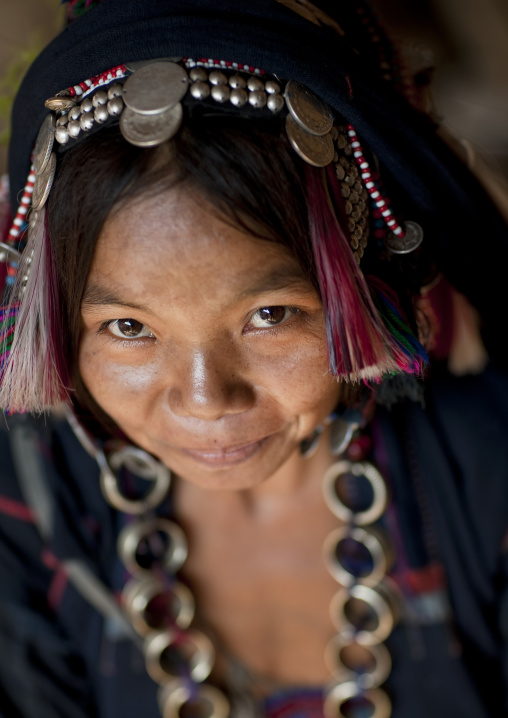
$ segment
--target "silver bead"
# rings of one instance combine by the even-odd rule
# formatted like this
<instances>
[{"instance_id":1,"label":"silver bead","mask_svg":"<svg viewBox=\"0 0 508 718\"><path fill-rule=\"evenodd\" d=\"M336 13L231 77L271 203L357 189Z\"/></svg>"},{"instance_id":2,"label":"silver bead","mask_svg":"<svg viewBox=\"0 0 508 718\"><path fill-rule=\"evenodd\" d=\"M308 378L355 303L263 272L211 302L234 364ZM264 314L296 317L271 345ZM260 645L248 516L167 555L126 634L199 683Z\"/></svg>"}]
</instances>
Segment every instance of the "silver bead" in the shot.
<instances>
[{"instance_id":1,"label":"silver bead","mask_svg":"<svg viewBox=\"0 0 508 718\"><path fill-rule=\"evenodd\" d=\"M81 129L85 131L92 129L94 122L94 117L91 112L84 112L80 117L79 121Z\"/></svg>"},{"instance_id":2,"label":"silver bead","mask_svg":"<svg viewBox=\"0 0 508 718\"><path fill-rule=\"evenodd\" d=\"M226 75L222 72L217 70L215 70L209 73L209 82L213 85L227 85L227 79Z\"/></svg>"},{"instance_id":3,"label":"silver bead","mask_svg":"<svg viewBox=\"0 0 508 718\"><path fill-rule=\"evenodd\" d=\"M275 82L271 80L268 80L265 84L265 91L269 94L279 94L281 89L279 85Z\"/></svg>"},{"instance_id":4,"label":"silver bead","mask_svg":"<svg viewBox=\"0 0 508 718\"><path fill-rule=\"evenodd\" d=\"M98 107L107 104L108 98L107 92L100 90L94 94L92 100L93 106L97 108Z\"/></svg>"},{"instance_id":5,"label":"silver bead","mask_svg":"<svg viewBox=\"0 0 508 718\"><path fill-rule=\"evenodd\" d=\"M269 110L275 113L280 112L283 108L285 103L282 95L274 94L268 95L267 104Z\"/></svg>"},{"instance_id":6,"label":"silver bead","mask_svg":"<svg viewBox=\"0 0 508 718\"><path fill-rule=\"evenodd\" d=\"M262 108L266 106L267 102L267 97L265 91L250 91L248 101L254 108Z\"/></svg>"},{"instance_id":7,"label":"silver bead","mask_svg":"<svg viewBox=\"0 0 508 718\"><path fill-rule=\"evenodd\" d=\"M210 87L206 82L202 81L197 81L192 84L190 88L190 92L191 96L198 100L203 100L207 98L210 94Z\"/></svg>"},{"instance_id":8,"label":"silver bead","mask_svg":"<svg viewBox=\"0 0 508 718\"><path fill-rule=\"evenodd\" d=\"M70 110L69 114L69 118L72 120L78 120L81 113L81 107L78 105L76 106Z\"/></svg>"},{"instance_id":9,"label":"silver bead","mask_svg":"<svg viewBox=\"0 0 508 718\"><path fill-rule=\"evenodd\" d=\"M245 79L242 76L238 75L234 75L229 78L229 85L234 89L242 89L246 87L247 83Z\"/></svg>"},{"instance_id":10,"label":"silver bead","mask_svg":"<svg viewBox=\"0 0 508 718\"><path fill-rule=\"evenodd\" d=\"M108 119L109 115L108 111L106 106L102 105L100 105L95 108L94 113L94 119L99 123L105 122Z\"/></svg>"},{"instance_id":11,"label":"silver bead","mask_svg":"<svg viewBox=\"0 0 508 718\"><path fill-rule=\"evenodd\" d=\"M81 112L84 113L90 113L93 109L93 103L90 97L87 97L82 101L81 106Z\"/></svg>"},{"instance_id":12,"label":"silver bead","mask_svg":"<svg viewBox=\"0 0 508 718\"><path fill-rule=\"evenodd\" d=\"M208 78L208 74L203 67L195 67L190 70L189 74L190 78L193 82L202 81L206 81Z\"/></svg>"},{"instance_id":13,"label":"silver bead","mask_svg":"<svg viewBox=\"0 0 508 718\"><path fill-rule=\"evenodd\" d=\"M237 107L242 107L247 103L248 99L248 95L245 89L238 88L231 91L229 101L230 99L231 104Z\"/></svg>"},{"instance_id":14,"label":"silver bead","mask_svg":"<svg viewBox=\"0 0 508 718\"><path fill-rule=\"evenodd\" d=\"M56 126L63 126L67 124L69 117L66 113L65 115L63 115L56 120Z\"/></svg>"},{"instance_id":15,"label":"silver bead","mask_svg":"<svg viewBox=\"0 0 508 718\"><path fill-rule=\"evenodd\" d=\"M60 126L56 128L55 133L55 137L56 141L60 144L65 144L68 142L69 138L69 134L66 127L64 126Z\"/></svg>"},{"instance_id":16,"label":"silver bead","mask_svg":"<svg viewBox=\"0 0 508 718\"><path fill-rule=\"evenodd\" d=\"M112 116L116 116L120 115L122 111L124 106L121 97L117 96L107 102L107 109L108 113Z\"/></svg>"},{"instance_id":17,"label":"silver bead","mask_svg":"<svg viewBox=\"0 0 508 718\"><path fill-rule=\"evenodd\" d=\"M221 85L216 85L212 87L211 92L212 97L216 102L222 103L228 100L230 96L230 89L227 85L219 84Z\"/></svg>"},{"instance_id":18,"label":"silver bead","mask_svg":"<svg viewBox=\"0 0 508 718\"><path fill-rule=\"evenodd\" d=\"M79 135L81 129L79 121L75 120L71 120L68 125L67 127L68 133L70 137L75 138Z\"/></svg>"},{"instance_id":19,"label":"silver bead","mask_svg":"<svg viewBox=\"0 0 508 718\"><path fill-rule=\"evenodd\" d=\"M264 84L259 78L255 77L250 77L247 82L247 86L250 91L253 92L260 91L264 90Z\"/></svg>"},{"instance_id":20,"label":"silver bead","mask_svg":"<svg viewBox=\"0 0 508 718\"><path fill-rule=\"evenodd\" d=\"M123 88L121 84L115 83L108 88L107 95L109 100L112 100L117 97L121 97L123 93Z\"/></svg>"}]
</instances>

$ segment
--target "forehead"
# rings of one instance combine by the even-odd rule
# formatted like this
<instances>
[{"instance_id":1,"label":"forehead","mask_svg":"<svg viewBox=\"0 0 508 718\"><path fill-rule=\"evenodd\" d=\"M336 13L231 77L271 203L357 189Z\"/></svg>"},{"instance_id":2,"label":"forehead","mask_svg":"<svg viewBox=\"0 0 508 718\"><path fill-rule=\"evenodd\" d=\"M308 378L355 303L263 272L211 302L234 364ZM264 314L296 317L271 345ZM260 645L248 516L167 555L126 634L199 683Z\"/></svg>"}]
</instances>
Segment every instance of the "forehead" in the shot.
<instances>
[{"instance_id":1,"label":"forehead","mask_svg":"<svg viewBox=\"0 0 508 718\"><path fill-rule=\"evenodd\" d=\"M298 262L283 245L258 238L239 229L223 219L206 203L191 195L182 186L157 196L132 202L113 214L106 223L99 238L88 284L95 287L120 289L138 296L158 288L166 294L172 286L176 293L182 286L201 294L213 285L214 292L251 293L290 286L309 287Z\"/></svg>"}]
</instances>

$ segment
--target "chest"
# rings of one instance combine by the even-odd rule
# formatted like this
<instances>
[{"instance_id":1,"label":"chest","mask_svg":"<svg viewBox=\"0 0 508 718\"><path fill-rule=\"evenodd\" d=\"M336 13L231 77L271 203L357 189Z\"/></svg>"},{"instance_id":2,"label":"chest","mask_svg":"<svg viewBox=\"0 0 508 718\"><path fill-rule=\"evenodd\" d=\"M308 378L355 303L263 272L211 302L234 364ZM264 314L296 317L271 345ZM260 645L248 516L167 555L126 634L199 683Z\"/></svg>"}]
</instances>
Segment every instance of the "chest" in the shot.
<instances>
[{"instance_id":1,"label":"chest","mask_svg":"<svg viewBox=\"0 0 508 718\"><path fill-rule=\"evenodd\" d=\"M329 604L338 586L327 571L323 558L323 544L328 534L337 527L338 521L325 506L318 493L315 498L282 513L269 511L260 516L248 511L232 512L217 506L200 520L196 515L187 516L186 529L189 540L189 557L185 565L185 577L189 582L196 598L199 616L214 639L219 653L219 662L229 656L239 659L254 673L267 676L284 683L321 684L330 678L323 659L326 646L334 632L329 615Z\"/></svg>"}]
</instances>

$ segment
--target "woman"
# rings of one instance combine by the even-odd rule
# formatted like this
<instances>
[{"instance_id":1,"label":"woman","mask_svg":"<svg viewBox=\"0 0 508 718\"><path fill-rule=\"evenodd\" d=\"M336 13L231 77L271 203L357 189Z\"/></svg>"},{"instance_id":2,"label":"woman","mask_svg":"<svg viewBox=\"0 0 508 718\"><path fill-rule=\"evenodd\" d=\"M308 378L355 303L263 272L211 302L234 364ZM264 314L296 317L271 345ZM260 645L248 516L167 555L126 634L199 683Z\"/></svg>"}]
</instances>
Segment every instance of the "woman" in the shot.
<instances>
[{"instance_id":1,"label":"woman","mask_svg":"<svg viewBox=\"0 0 508 718\"><path fill-rule=\"evenodd\" d=\"M506 709L504 669L506 488L507 456L503 441L508 398L497 326L504 315L502 281L507 243L506 226L476 180L437 138L434 125L391 87L399 82L388 46L364 5L334 11L301 2L260 2L240 10L235 3L129 2L105 0L82 15L46 50L28 73L14 109L10 195L22 198L4 253L9 261L10 302L3 311L2 404L12 414L2 435L1 559L2 710L9 716L304 715L397 717L502 715ZM492 361L488 368L468 301L451 289L445 276L479 308ZM68 406L40 419L31 417L63 404ZM484 234L496 260L480 247Z\"/></svg>"}]
</instances>

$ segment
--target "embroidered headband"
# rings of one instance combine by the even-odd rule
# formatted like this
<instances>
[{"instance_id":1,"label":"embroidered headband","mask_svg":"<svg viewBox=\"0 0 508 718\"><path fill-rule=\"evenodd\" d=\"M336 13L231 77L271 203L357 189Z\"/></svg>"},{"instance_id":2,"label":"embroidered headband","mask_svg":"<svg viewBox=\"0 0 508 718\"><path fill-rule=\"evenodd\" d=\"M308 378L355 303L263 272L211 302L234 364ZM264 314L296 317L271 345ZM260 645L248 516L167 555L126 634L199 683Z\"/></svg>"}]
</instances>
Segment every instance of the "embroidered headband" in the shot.
<instances>
[{"instance_id":1,"label":"embroidered headband","mask_svg":"<svg viewBox=\"0 0 508 718\"><path fill-rule=\"evenodd\" d=\"M101 127L118 121L123 136L129 143L141 147L152 147L170 140L180 128L183 118L182 100L192 105L210 106L219 105L226 111L242 110L253 116L275 116L285 114L286 133L293 149L304 161L313 166L324 167L334 162L344 198L352 249L358 262L362 257L367 241L368 193L374 201L390 231L386 239L387 248L393 253L402 254L414 251L422 241L423 233L417 224L408 221L404 230L397 222L372 177L369 166L352 125L335 124L331 109L304 86L294 81L283 82L260 69L226 62L165 59L122 65L46 100L45 105L51 111L44 120L38 135L33 155L33 171L35 176L31 204L33 213L41 210L49 196L56 169L56 150L60 151L74 144ZM19 217L10 238L15 240L20 224Z\"/></svg>"}]
</instances>

